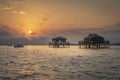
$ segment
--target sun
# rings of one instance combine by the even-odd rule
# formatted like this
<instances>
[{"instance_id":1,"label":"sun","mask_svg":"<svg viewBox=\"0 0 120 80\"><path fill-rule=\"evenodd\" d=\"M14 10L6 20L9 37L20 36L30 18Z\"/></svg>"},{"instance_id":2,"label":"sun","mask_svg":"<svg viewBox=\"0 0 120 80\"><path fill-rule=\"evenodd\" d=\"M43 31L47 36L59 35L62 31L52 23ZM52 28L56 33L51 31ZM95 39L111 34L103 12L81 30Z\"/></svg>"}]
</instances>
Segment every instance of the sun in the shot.
<instances>
[{"instance_id":1,"label":"sun","mask_svg":"<svg viewBox=\"0 0 120 80\"><path fill-rule=\"evenodd\" d=\"M29 30L28 33L31 34L32 32L33 31Z\"/></svg>"}]
</instances>

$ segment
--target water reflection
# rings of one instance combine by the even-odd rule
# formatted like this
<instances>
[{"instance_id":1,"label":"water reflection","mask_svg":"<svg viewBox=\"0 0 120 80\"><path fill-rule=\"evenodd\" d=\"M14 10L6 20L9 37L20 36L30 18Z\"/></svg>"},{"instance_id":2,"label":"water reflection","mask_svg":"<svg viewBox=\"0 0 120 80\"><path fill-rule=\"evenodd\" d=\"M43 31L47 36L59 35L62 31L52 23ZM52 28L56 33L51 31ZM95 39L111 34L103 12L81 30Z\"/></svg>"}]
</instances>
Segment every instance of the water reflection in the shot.
<instances>
[{"instance_id":1,"label":"water reflection","mask_svg":"<svg viewBox=\"0 0 120 80\"><path fill-rule=\"evenodd\" d=\"M5 47L0 47L0 79L3 80L110 80L108 79L119 80L120 78L120 62L120 56L119 51L120 53L120 47L118 46L119 49L117 49L113 47L111 51L111 49L78 49L80 48L76 46L72 46L69 48L65 48L61 49L57 48L50 48L47 46L34 46L28 45L30 46L26 46L23 48L17 48L9 47L3 46Z\"/></svg>"}]
</instances>

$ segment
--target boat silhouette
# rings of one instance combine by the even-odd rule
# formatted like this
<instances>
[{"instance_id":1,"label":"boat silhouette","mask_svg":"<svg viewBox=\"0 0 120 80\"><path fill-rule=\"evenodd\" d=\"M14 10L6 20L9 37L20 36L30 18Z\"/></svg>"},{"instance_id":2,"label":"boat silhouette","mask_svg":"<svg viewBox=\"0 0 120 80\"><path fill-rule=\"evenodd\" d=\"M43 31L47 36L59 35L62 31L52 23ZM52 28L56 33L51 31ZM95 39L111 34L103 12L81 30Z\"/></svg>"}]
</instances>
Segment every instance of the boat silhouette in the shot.
<instances>
[{"instance_id":1,"label":"boat silhouette","mask_svg":"<svg viewBox=\"0 0 120 80\"><path fill-rule=\"evenodd\" d=\"M24 47L24 45L22 44L16 44L14 45L15 49L17 47Z\"/></svg>"}]
</instances>

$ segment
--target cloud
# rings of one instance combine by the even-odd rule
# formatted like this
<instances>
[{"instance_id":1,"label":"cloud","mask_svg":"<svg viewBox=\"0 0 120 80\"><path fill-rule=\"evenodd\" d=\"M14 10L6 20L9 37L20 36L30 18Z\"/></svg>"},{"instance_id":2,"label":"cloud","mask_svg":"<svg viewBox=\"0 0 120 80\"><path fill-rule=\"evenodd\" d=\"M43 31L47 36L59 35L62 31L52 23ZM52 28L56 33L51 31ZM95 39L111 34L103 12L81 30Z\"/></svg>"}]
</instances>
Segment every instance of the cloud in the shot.
<instances>
[{"instance_id":1,"label":"cloud","mask_svg":"<svg viewBox=\"0 0 120 80\"><path fill-rule=\"evenodd\" d=\"M40 26L47 22L49 20L47 18L41 17L40 18Z\"/></svg>"},{"instance_id":2,"label":"cloud","mask_svg":"<svg viewBox=\"0 0 120 80\"><path fill-rule=\"evenodd\" d=\"M17 11L13 10L15 11L11 11L11 13L24 15L28 13L24 11Z\"/></svg>"},{"instance_id":3,"label":"cloud","mask_svg":"<svg viewBox=\"0 0 120 80\"><path fill-rule=\"evenodd\" d=\"M35 39L33 38L38 38L39 37L37 33L35 32L33 32L27 36L26 37L30 40Z\"/></svg>"},{"instance_id":4,"label":"cloud","mask_svg":"<svg viewBox=\"0 0 120 80\"><path fill-rule=\"evenodd\" d=\"M91 33L96 33L100 32L104 30L103 28L85 28L87 29L81 28L70 28L72 29L66 28L68 29L52 29L45 31L43 31L43 33L50 36L54 36L55 34L55 36L59 35L72 36L76 36L83 35Z\"/></svg>"},{"instance_id":5,"label":"cloud","mask_svg":"<svg viewBox=\"0 0 120 80\"><path fill-rule=\"evenodd\" d=\"M4 45L13 44L11 45L21 43L26 45L29 44L33 45L38 44L36 45L40 44L43 45L44 44L48 44L49 41L48 38L47 38L43 36L36 38L30 40L24 37L13 37L1 38L0 41L0 45Z\"/></svg>"},{"instance_id":6,"label":"cloud","mask_svg":"<svg viewBox=\"0 0 120 80\"><path fill-rule=\"evenodd\" d=\"M37 33L35 32L33 32L30 36L31 39L26 38L25 36L20 34L22 32L18 33L20 32L18 30L20 29L16 29L12 27L5 25L0 25L0 42L1 42L0 44L2 44L2 41L5 43L3 44L7 43L8 40L12 40L14 42L21 42L25 44L47 44L49 40L48 41L48 37L50 39L57 36L62 36L67 38L69 42L70 41L72 43L78 43L78 41L83 40L83 38L87 36L90 33L94 33L98 34L102 36L107 40L110 40L111 43L119 43L120 41L120 35L119 37L120 31L120 24L118 23L119 24L109 25L105 26L101 28L77 28L65 29L59 30L61 29L54 29L46 30L42 32L44 34L41 37L37 36L36 38Z\"/></svg>"},{"instance_id":7,"label":"cloud","mask_svg":"<svg viewBox=\"0 0 120 80\"><path fill-rule=\"evenodd\" d=\"M48 40L45 36L35 37L34 36L38 33L34 32L32 33L31 36L33 38L29 39L25 36L21 34L22 33L18 31L21 29L18 29L11 27L7 25L1 25L0 23L0 46L2 44L3 45L7 45L12 43L13 44L19 43L28 44L48 44Z\"/></svg>"},{"instance_id":8,"label":"cloud","mask_svg":"<svg viewBox=\"0 0 120 80\"><path fill-rule=\"evenodd\" d=\"M42 36L34 37L38 34L35 32L34 31L31 35L31 39L28 39L25 35L21 34L23 32L18 31L21 29L16 28L6 25L1 25L0 23L0 46L1 44L6 45L11 44L11 41L13 45L14 44L21 42L19 43L28 44L48 44L48 38L44 36Z\"/></svg>"},{"instance_id":9,"label":"cloud","mask_svg":"<svg viewBox=\"0 0 120 80\"><path fill-rule=\"evenodd\" d=\"M48 21L48 19L41 17L40 16L40 20L44 21Z\"/></svg>"},{"instance_id":10,"label":"cloud","mask_svg":"<svg viewBox=\"0 0 120 80\"><path fill-rule=\"evenodd\" d=\"M17 36L21 37L19 36L24 36L24 33L20 32L21 27L20 29L19 27L19 29L12 26L13 27L6 25L1 25L0 23L0 38L9 37L19 37Z\"/></svg>"},{"instance_id":11,"label":"cloud","mask_svg":"<svg viewBox=\"0 0 120 80\"><path fill-rule=\"evenodd\" d=\"M120 43L120 34L119 36L120 32L120 25L118 22L118 24L103 26L102 25L100 29L100 27L98 28L83 28L85 27L81 28L73 28L69 29L71 28L63 29L53 29L45 31L42 32L44 33L42 34L47 35L52 38L53 37L60 36L67 37L70 42L72 43L76 43L80 40L83 40L84 36L85 37L90 33L95 34L95 33L100 35L104 37L106 40L110 40L111 43Z\"/></svg>"},{"instance_id":12,"label":"cloud","mask_svg":"<svg viewBox=\"0 0 120 80\"><path fill-rule=\"evenodd\" d=\"M14 8L12 6L8 5L7 6L5 5L0 4L0 10L12 10Z\"/></svg>"},{"instance_id":13,"label":"cloud","mask_svg":"<svg viewBox=\"0 0 120 80\"><path fill-rule=\"evenodd\" d=\"M11 34L11 29L6 25L0 25L0 37L4 37L12 35Z\"/></svg>"},{"instance_id":14,"label":"cloud","mask_svg":"<svg viewBox=\"0 0 120 80\"><path fill-rule=\"evenodd\" d=\"M10 36L11 34L7 31L0 28L0 37L5 36Z\"/></svg>"},{"instance_id":15,"label":"cloud","mask_svg":"<svg viewBox=\"0 0 120 80\"><path fill-rule=\"evenodd\" d=\"M47 19L43 18L41 19L44 21L49 21Z\"/></svg>"},{"instance_id":16,"label":"cloud","mask_svg":"<svg viewBox=\"0 0 120 80\"><path fill-rule=\"evenodd\" d=\"M16 0L0 0L0 10L5 10L15 14L15 13L18 14L24 15L28 12L24 11L25 8L22 6L21 5L23 4L22 1Z\"/></svg>"},{"instance_id":17,"label":"cloud","mask_svg":"<svg viewBox=\"0 0 120 80\"><path fill-rule=\"evenodd\" d=\"M19 14L25 15L27 12L23 11L18 11Z\"/></svg>"},{"instance_id":18,"label":"cloud","mask_svg":"<svg viewBox=\"0 0 120 80\"><path fill-rule=\"evenodd\" d=\"M36 35L37 33L36 32L32 32L31 35Z\"/></svg>"},{"instance_id":19,"label":"cloud","mask_svg":"<svg viewBox=\"0 0 120 80\"><path fill-rule=\"evenodd\" d=\"M4 10L9 10L13 8L12 6L5 6L1 8Z\"/></svg>"},{"instance_id":20,"label":"cloud","mask_svg":"<svg viewBox=\"0 0 120 80\"><path fill-rule=\"evenodd\" d=\"M120 23L112 25L112 28L116 29L120 29Z\"/></svg>"},{"instance_id":21,"label":"cloud","mask_svg":"<svg viewBox=\"0 0 120 80\"><path fill-rule=\"evenodd\" d=\"M33 38L31 41L30 39L31 44L48 44L49 41L47 37L43 36L37 38Z\"/></svg>"}]
</instances>

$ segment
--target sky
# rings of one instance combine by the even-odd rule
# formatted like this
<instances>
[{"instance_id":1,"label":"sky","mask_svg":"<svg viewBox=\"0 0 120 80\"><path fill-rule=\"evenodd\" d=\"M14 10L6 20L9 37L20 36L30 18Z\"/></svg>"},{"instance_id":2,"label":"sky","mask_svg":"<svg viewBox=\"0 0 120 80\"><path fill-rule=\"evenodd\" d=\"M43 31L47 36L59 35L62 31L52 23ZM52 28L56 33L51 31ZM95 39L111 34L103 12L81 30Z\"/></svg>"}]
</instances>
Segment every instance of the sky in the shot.
<instances>
[{"instance_id":1,"label":"sky","mask_svg":"<svg viewBox=\"0 0 120 80\"><path fill-rule=\"evenodd\" d=\"M120 4L119 6L120 0L0 0L0 44L6 44L20 42L26 44L47 44L53 37L60 36L66 37L71 43L78 43L78 41L80 41L90 33L94 33L98 34L102 36L107 40L110 40L111 43L120 43Z\"/></svg>"}]
</instances>

